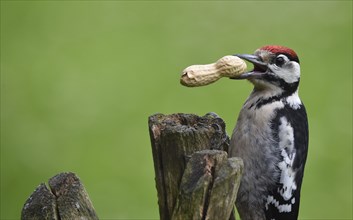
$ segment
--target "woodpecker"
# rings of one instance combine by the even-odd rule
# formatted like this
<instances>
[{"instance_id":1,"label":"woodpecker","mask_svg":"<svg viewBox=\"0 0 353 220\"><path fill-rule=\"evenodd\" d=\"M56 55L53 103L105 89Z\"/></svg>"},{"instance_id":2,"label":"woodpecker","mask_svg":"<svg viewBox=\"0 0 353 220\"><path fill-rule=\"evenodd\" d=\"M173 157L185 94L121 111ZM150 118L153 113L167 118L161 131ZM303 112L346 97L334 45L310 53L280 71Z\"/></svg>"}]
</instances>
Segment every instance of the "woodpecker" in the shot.
<instances>
[{"instance_id":1,"label":"woodpecker","mask_svg":"<svg viewBox=\"0 0 353 220\"><path fill-rule=\"evenodd\" d=\"M297 219L299 210L300 194L308 148L308 124L306 110L298 95L298 89L300 78L300 68L298 55L291 49L283 46L268 45L257 49L254 54L237 54L237 56L253 64L254 70L242 74L234 79L247 79L253 84L254 88L241 110L231 138L230 149L230 156L243 158L244 164L244 170L236 201L236 207L242 220L257 220L265 219L288 220Z\"/></svg>"}]
</instances>

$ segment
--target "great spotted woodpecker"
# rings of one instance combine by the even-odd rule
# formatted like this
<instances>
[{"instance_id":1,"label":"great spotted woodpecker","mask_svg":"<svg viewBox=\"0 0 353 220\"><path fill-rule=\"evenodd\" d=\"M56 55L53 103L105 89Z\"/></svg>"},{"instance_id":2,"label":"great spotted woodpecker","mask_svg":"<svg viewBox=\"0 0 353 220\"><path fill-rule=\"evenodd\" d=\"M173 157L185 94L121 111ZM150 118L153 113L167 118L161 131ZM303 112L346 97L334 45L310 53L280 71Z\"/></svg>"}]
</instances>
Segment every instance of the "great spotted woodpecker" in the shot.
<instances>
[{"instance_id":1,"label":"great spotted woodpecker","mask_svg":"<svg viewBox=\"0 0 353 220\"><path fill-rule=\"evenodd\" d=\"M244 170L236 201L236 206L242 220L274 219L287 220L297 219L299 210L300 194L308 148L308 122L305 108L298 95L298 87L300 79L300 68L298 56L293 50L282 46L264 46L257 50L253 55L239 54L237 56L254 64L254 69L239 76L235 79L247 79L254 85L254 89L241 109L231 140L230 149L230 156L236 156L242 158L244 162Z\"/></svg>"}]
</instances>

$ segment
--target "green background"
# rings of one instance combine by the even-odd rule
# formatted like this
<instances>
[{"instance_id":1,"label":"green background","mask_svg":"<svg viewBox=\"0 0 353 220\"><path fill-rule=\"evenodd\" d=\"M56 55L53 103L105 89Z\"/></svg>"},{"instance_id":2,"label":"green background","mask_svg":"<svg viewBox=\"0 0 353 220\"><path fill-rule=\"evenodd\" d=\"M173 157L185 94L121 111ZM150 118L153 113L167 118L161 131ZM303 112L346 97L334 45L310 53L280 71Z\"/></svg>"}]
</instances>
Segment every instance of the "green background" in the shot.
<instances>
[{"instance_id":1,"label":"green background","mask_svg":"<svg viewBox=\"0 0 353 220\"><path fill-rule=\"evenodd\" d=\"M24 202L38 184L60 172L69 171L77 173L83 182L101 219L158 219L158 212L153 165L147 123L148 116L157 112L169 114L180 112L203 115L208 112L217 112L227 123L227 132L231 133L241 106L253 88L249 82L223 79L209 86L189 89L179 84L180 72L189 65L210 63L227 54L242 53L251 53L259 47L269 44L285 45L294 49L300 57L302 74L300 94L308 111L310 127L310 146L302 192L300 219L352 219L352 1L238 1L234 2L192 1L169 2L155 1L50 1L1 1L1 219L18 219Z\"/></svg>"}]
</instances>

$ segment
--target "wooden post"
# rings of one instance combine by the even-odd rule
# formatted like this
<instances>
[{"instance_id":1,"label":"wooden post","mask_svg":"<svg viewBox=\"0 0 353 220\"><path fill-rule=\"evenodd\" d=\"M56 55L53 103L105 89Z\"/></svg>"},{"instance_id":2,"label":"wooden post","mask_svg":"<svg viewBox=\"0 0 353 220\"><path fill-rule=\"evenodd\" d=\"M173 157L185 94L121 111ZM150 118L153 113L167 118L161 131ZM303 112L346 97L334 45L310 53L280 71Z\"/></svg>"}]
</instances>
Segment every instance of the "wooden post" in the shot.
<instances>
[{"instance_id":1,"label":"wooden post","mask_svg":"<svg viewBox=\"0 0 353 220\"><path fill-rule=\"evenodd\" d=\"M229 138L225 131L225 124L223 120L214 113L209 113L202 117L190 114L175 114L169 115L157 114L149 117L149 126L156 179L160 217L162 220L177 219L216 219L223 220L234 219L233 209L243 167L242 159L236 158L228 158L227 154L229 143Z\"/></svg>"},{"instance_id":2,"label":"wooden post","mask_svg":"<svg viewBox=\"0 0 353 220\"><path fill-rule=\"evenodd\" d=\"M98 219L96 213L85 189L79 178L73 173L61 173L48 180L49 188L43 183L39 185L25 203L21 215L21 220L36 219L40 220L42 219L46 220L47 219L62 220L77 219L94 220Z\"/></svg>"}]
</instances>

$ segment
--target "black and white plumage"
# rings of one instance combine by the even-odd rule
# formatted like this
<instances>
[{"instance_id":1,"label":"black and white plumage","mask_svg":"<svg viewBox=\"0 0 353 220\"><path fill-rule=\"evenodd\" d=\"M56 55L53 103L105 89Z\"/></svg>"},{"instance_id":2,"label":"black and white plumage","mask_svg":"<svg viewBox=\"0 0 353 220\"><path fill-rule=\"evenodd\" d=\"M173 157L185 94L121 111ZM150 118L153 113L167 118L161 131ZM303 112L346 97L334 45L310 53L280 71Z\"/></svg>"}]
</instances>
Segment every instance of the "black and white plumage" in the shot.
<instances>
[{"instance_id":1,"label":"black and white plumage","mask_svg":"<svg viewBox=\"0 0 353 220\"><path fill-rule=\"evenodd\" d=\"M242 158L244 162L244 171L236 201L236 206L242 220L272 219L281 220L297 219L299 210L300 194L308 147L308 122L305 108L298 95L298 89L300 78L300 67L298 57L294 51L286 47L278 46L265 46L255 51L254 55L236 55L254 64L254 70L241 75L236 79L247 79L254 84L254 89L243 106L239 115L238 120L231 139L230 150L230 156L236 156Z\"/></svg>"}]
</instances>

